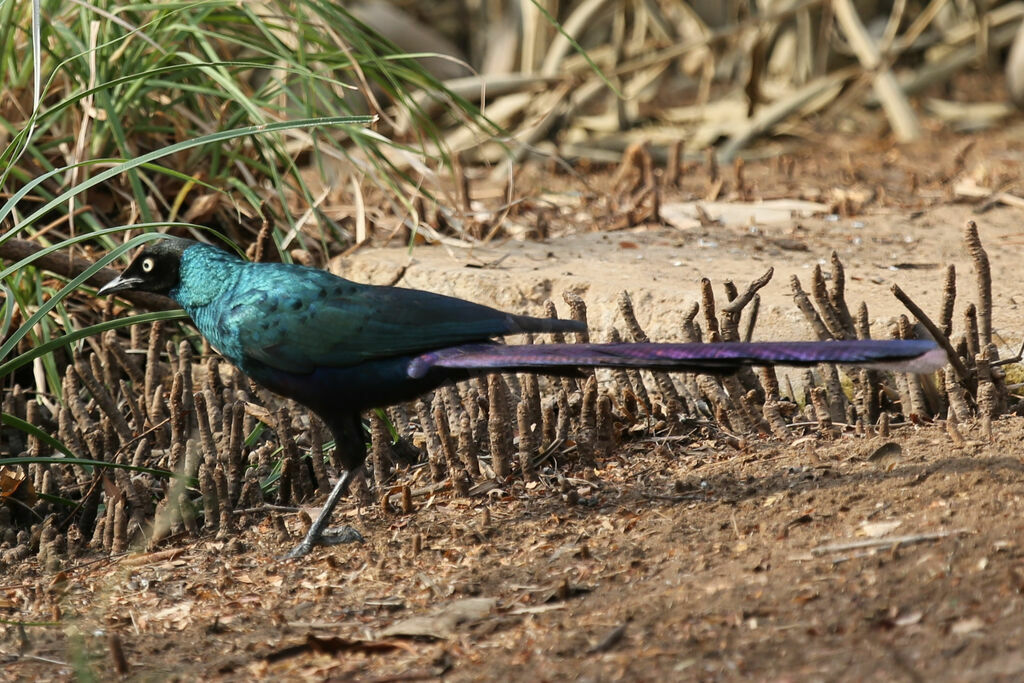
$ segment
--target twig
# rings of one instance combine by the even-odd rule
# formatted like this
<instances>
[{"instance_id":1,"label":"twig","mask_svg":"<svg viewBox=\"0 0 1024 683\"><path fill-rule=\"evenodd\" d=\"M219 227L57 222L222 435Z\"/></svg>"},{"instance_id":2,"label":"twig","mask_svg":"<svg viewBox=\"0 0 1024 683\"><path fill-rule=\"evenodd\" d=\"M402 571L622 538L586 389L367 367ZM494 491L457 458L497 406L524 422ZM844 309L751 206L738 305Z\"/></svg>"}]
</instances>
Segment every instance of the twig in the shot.
<instances>
[{"instance_id":1,"label":"twig","mask_svg":"<svg viewBox=\"0 0 1024 683\"><path fill-rule=\"evenodd\" d=\"M845 543L829 544L816 547L810 550L813 555L819 556L831 553L870 548L886 548L942 539L947 537L970 533L969 529L956 529L952 530L921 534L896 536L873 539L867 539Z\"/></svg>"},{"instance_id":2,"label":"twig","mask_svg":"<svg viewBox=\"0 0 1024 683\"><path fill-rule=\"evenodd\" d=\"M964 383L970 381L971 375L954 349L948 337L897 284L893 284L891 290L895 296L922 325L926 328L933 338L946 352L948 360L953 367L959 380Z\"/></svg>"}]
</instances>

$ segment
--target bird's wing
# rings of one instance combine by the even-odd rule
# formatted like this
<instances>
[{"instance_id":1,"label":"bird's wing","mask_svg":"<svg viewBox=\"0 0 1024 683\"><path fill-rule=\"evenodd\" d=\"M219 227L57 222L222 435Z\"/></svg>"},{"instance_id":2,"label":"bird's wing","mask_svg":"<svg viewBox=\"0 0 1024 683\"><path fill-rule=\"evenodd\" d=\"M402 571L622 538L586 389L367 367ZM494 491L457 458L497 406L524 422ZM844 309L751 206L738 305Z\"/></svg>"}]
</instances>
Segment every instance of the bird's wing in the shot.
<instances>
[{"instance_id":1,"label":"bird's wing","mask_svg":"<svg viewBox=\"0 0 1024 683\"><path fill-rule=\"evenodd\" d=\"M221 318L221 325L235 335L241 351L248 358L288 372L309 372L318 367L342 367L372 359L419 353L451 345L487 340L491 337L522 332L568 331L582 328L578 323L512 315L468 301L417 290L366 285L347 281L320 270L288 266L274 267L263 266L250 272L259 276L259 281L241 283L229 309Z\"/></svg>"}]
</instances>

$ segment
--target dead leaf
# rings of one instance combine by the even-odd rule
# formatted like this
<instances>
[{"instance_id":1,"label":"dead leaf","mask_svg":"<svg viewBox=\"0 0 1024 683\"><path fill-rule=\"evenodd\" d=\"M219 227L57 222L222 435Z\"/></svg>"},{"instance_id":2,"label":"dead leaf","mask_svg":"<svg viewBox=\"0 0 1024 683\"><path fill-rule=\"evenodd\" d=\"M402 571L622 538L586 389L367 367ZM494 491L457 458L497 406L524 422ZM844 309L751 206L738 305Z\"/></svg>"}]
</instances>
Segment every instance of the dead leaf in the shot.
<instances>
[{"instance_id":1,"label":"dead leaf","mask_svg":"<svg viewBox=\"0 0 1024 683\"><path fill-rule=\"evenodd\" d=\"M272 429L276 429L277 421L274 415L266 408L257 404L249 402L244 402L244 409L247 414L270 427Z\"/></svg>"},{"instance_id":2,"label":"dead leaf","mask_svg":"<svg viewBox=\"0 0 1024 683\"><path fill-rule=\"evenodd\" d=\"M26 474L22 471L4 466L0 468L0 498L13 497L20 501L29 505L33 505L37 500L33 485L31 480L26 478Z\"/></svg>"},{"instance_id":3,"label":"dead leaf","mask_svg":"<svg viewBox=\"0 0 1024 683\"><path fill-rule=\"evenodd\" d=\"M193 201L183 217L183 221L192 223L208 221L213 218L216 211L221 201L222 193L212 192L200 195Z\"/></svg>"}]
</instances>

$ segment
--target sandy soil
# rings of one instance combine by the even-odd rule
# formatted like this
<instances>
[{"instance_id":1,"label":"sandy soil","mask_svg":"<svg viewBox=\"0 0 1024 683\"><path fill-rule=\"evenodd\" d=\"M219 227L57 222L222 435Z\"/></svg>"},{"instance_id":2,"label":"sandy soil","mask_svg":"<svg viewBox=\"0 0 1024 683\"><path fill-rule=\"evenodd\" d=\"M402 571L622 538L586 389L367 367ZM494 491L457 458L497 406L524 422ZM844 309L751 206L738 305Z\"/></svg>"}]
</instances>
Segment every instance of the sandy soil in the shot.
<instances>
[{"instance_id":1,"label":"sandy soil","mask_svg":"<svg viewBox=\"0 0 1024 683\"><path fill-rule=\"evenodd\" d=\"M0 679L112 679L121 665L137 680L434 680L1019 680L1024 674L1024 547L1024 419L1007 417L996 422L990 442L975 423L960 425L966 442L957 444L941 425L903 425L886 438L845 435L831 442L809 435L787 444L753 438L737 449L698 429L685 438L637 437L592 470L548 472L538 484L516 483L478 498L422 497L409 515L349 505L337 515L364 531L366 543L318 550L303 562L278 559L302 531L297 515L262 511L243 517L231 539L171 540L157 553L79 559L58 575L45 574L32 559L0 581L0 616L37 625L0 625ZM854 146L855 184L888 187L889 195L851 216L819 216L756 226L729 224L685 229L648 225L612 232L579 232L542 243L505 242L471 250L417 247L401 284L434 289L527 312L568 289L585 296L599 336L614 322L614 299L628 289L651 337L673 339L679 313L695 299L700 276L746 283L773 265L776 279L765 291L757 333L761 339L810 338L789 296L788 277L796 273L807 288L810 270L836 248L846 267L850 302L867 301L880 336L902 310L888 289L897 282L929 311L937 310L945 265L956 264L961 292L974 297L974 278L960 238L964 221L976 217L993 266L995 324L1004 356L1024 335L1019 286L1020 209L956 202L935 188L966 141L957 138L931 150L914 148L882 161L871 145ZM964 169L987 164L994 175L1018 177L1022 156L1011 133L979 138ZM402 249L363 250L344 267L346 275L388 282L409 257ZM803 160L795 175L823 196L840 183L808 168L828 168L828 150ZM807 198L807 192L771 185L772 164L746 166L763 195ZM911 183L902 167L934 169ZM686 201L699 192L683 190L665 201Z\"/></svg>"}]
</instances>

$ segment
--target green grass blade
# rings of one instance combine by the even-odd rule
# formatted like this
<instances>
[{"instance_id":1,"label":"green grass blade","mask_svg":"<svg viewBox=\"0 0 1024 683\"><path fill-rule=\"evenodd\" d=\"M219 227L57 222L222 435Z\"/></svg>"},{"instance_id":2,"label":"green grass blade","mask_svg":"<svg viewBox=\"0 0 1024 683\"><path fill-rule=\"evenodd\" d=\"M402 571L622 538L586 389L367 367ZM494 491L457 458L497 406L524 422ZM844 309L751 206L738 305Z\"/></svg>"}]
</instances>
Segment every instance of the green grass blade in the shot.
<instances>
[{"instance_id":1,"label":"green grass blade","mask_svg":"<svg viewBox=\"0 0 1024 683\"><path fill-rule=\"evenodd\" d=\"M0 364L0 378L7 375L37 358L84 338L114 329L159 321L173 321L187 319L187 314L179 310L146 313L107 321L74 331L45 343L26 352L5 363Z\"/></svg>"},{"instance_id":2,"label":"green grass blade","mask_svg":"<svg viewBox=\"0 0 1024 683\"><path fill-rule=\"evenodd\" d=\"M0 288L2 288L4 296L3 307L4 314L2 324L0 324L0 339L6 338L12 321L14 306L14 298L13 293L9 287L4 283L0 283Z\"/></svg>"},{"instance_id":3,"label":"green grass blade","mask_svg":"<svg viewBox=\"0 0 1024 683\"><path fill-rule=\"evenodd\" d=\"M6 425L17 429L38 439L49 446L71 458L76 457L63 443L45 432L40 428L13 415L5 413L0 413L0 422ZM16 459L0 459L0 464L19 464ZM22 460L35 460L28 458L23 458Z\"/></svg>"},{"instance_id":4,"label":"green grass blade","mask_svg":"<svg viewBox=\"0 0 1024 683\"><path fill-rule=\"evenodd\" d=\"M335 116L289 121L276 122L243 127L214 133L183 141L154 150L130 160L105 160L109 163L115 162L114 166L64 191L21 220L5 235L0 237L0 244L25 227L44 217L49 212L71 198L124 172L167 156L197 147L236 138L290 130L334 126L348 126L369 125L375 118L366 116ZM0 222L5 221L19 201L36 187L57 174L84 163L55 169L37 177L18 190L0 209ZM90 164L98 163L93 159Z\"/></svg>"},{"instance_id":5,"label":"green grass blade","mask_svg":"<svg viewBox=\"0 0 1024 683\"><path fill-rule=\"evenodd\" d=\"M193 478L185 478L171 471L122 463L105 461L99 461L91 459L71 456L67 457L28 457L0 458L0 465L36 464L71 465L87 467L91 472L91 468L101 468L120 469L153 475L164 478L184 479L189 486L195 486L198 482ZM4 423L11 416L3 415ZM22 421L12 418L14 420L27 424Z\"/></svg>"}]
</instances>

